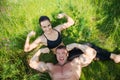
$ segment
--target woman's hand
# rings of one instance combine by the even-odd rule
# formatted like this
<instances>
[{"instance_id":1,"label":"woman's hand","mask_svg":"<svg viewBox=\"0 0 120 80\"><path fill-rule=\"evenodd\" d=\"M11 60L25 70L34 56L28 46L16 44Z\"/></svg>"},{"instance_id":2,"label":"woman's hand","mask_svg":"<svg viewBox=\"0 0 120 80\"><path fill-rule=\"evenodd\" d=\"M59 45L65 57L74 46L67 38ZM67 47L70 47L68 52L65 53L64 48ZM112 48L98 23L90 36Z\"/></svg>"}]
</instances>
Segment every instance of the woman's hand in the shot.
<instances>
[{"instance_id":1,"label":"woman's hand","mask_svg":"<svg viewBox=\"0 0 120 80\"><path fill-rule=\"evenodd\" d=\"M66 14L65 13L62 13L58 14L57 18L60 19L64 17L65 17Z\"/></svg>"},{"instance_id":2,"label":"woman's hand","mask_svg":"<svg viewBox=\"0 0 120 80\"><path fill-rule=\"evenodd\" d=\"M26 36L31 37L36 35L36 32L34 31L32 31Z\"/></svg>"}]
</instances>

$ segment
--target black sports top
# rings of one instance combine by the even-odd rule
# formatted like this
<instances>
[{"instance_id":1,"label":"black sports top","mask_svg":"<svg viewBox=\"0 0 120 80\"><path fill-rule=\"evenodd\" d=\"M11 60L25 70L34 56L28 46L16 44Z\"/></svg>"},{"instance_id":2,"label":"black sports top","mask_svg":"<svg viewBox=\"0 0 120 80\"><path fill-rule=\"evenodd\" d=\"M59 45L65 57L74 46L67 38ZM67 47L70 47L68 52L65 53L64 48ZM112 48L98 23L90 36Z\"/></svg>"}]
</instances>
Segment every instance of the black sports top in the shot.
<instances>
[{"instance_id":1,"label":"black sports top","mask_svg":"<svg viewBox=\"0 0 120 80\"><path fill-rule=\"evenodd\" d=\"M54 41L50 40L49 41L45 35L44 36L46 37L47 41L47 47L50 49L52 49L56 47L62 42L62 38L60 32L58 32L55 28L54 31L55 29L58 33L58 38Z\"/></svg>"}]
</instances>

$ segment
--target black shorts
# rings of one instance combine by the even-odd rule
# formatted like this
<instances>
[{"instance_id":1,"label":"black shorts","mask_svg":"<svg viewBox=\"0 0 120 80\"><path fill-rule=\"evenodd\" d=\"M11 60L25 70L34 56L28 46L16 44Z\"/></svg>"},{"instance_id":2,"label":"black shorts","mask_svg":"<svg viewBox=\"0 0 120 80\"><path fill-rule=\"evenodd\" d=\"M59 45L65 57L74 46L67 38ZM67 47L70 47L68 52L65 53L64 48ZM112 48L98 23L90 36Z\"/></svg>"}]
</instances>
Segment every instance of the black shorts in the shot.
<instances>
[{"instance_id":1,"label":"black shorts","mask_svg":"<svg viewBox=\"0 0 120 80\"><path fill-rule=\"evenodd\" d=\"M97 51L96 58L98 58L100 60L110 60L111 52L109 52L106 50L99 47L95 45L90 43L86 43L85 45L89 45L87 46L91 47Z\"/></svg>"},{"instance_id":2,"label":"black shorts","mask_svg":"<svg viewBox=\"0 0 120 80\"><path fill-rule=\"evenodd\" d=\"M111 52L109 52L106 50L96 46L90 43L85 43L85 45L89 45L87 46L91 47L97 51L96 58L98 58L100 60L110 60ZM80 56L80 55L84 53L79 49L77 48L72 49L74 50L69 51L69 55L68 60L72 60L76 57Z\"/></svg>"}]
</instances>

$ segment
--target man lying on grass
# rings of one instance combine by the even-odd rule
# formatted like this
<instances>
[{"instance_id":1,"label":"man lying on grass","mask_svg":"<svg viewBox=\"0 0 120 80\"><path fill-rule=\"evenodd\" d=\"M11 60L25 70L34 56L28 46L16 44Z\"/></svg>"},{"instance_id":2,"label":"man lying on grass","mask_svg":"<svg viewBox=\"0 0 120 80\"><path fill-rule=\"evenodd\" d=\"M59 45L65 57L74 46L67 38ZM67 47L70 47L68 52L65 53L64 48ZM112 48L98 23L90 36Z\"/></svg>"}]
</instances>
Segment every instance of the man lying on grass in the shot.
<instances>
[{"instance_id":1,"label":"man lying on grass","mask_svg":"<svg viewBox=\"0 0 120 80\"><path fill-rule=\"evenodd\" d=\"M68 45L66 49L66 47L61 45L62 46L57 47L55 51L57 53L55 54L58 62L57 64L50 63L46 63L42 61L39 61L39 57L41 54L42 53L49 53L49 49L47 48L43 48L41 49L36 53L35 54L30 60L30 64L29 62L30 67L41 72L43 72L47 71L51 77L52 80L78 80L80 79L81 69L86 66L90 64L95 57L96 55L96 51L90 47L86 45L77 44L77 46L75 46L83 52L84 53L80 55L71 60L68 60L69 52L67 51L72 51L70 50L74 48L71 48L71 44L70 46Z\"/></svg>"}]
</instances>

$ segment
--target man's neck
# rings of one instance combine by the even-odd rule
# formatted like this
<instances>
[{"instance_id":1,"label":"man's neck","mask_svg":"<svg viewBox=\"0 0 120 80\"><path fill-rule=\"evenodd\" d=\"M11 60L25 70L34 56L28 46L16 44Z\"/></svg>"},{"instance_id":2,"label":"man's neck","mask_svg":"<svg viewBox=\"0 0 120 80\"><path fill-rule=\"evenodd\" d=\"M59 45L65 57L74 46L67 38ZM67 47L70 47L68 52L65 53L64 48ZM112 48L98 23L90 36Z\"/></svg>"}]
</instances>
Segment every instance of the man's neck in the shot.
<instances>
[{"instance_id":1,"label":"man's neck","mask_svg":"<svg viewBox=\"0 0 120 80\"><path fill-rule=\"evenodd\" d=\"M62 67L68 63L68 61L67 61L63 64L58 63L58 65Z\"/></svg>"}]
</instances>

